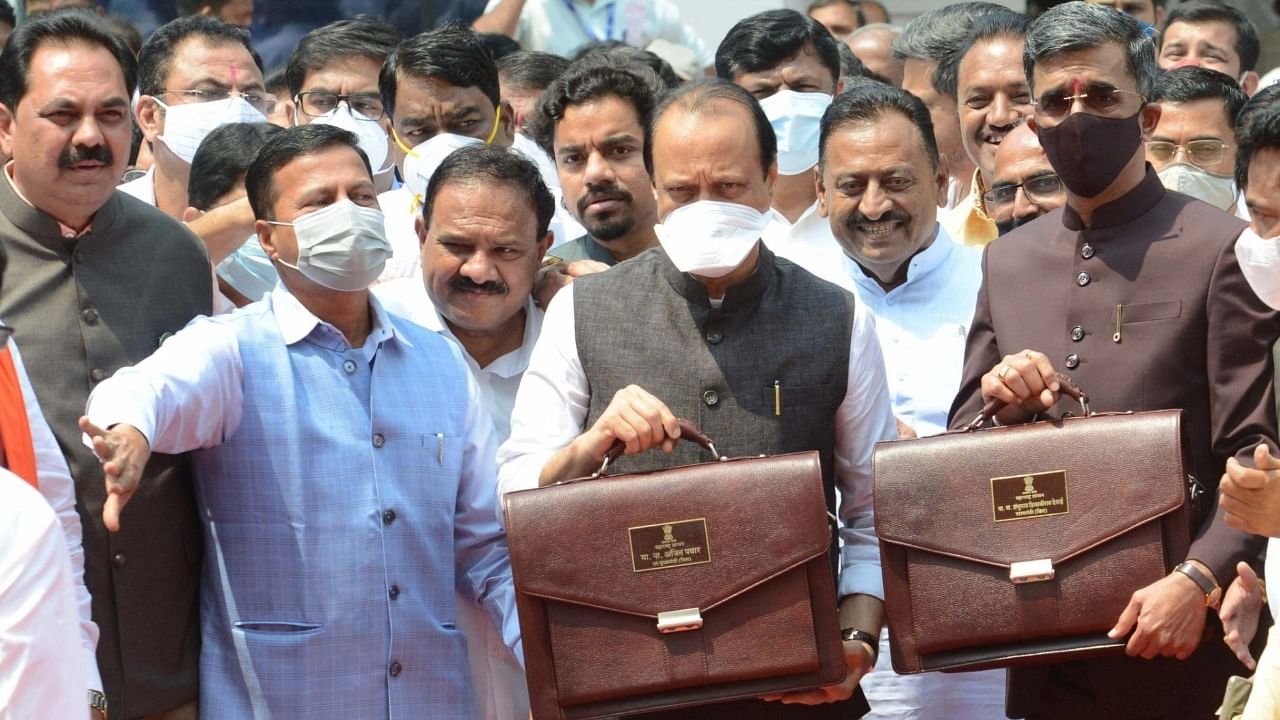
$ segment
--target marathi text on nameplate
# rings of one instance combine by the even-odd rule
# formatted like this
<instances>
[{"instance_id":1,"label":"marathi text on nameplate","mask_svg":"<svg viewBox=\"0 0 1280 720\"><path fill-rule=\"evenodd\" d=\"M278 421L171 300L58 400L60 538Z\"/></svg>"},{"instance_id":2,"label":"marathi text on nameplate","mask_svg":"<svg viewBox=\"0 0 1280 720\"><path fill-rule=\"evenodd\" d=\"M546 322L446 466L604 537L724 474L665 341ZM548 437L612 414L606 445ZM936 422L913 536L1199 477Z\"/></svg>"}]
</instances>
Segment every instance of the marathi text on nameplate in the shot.
<instances>
[{"instance_id":1,"label":"marathi text on nameplate","mask_svg":"<svg viewBox=\"0 0 1280 720\"><path fill-rule=\"evenodd\" d=\"M1065 470L1054 471L995 478L991 479L994 522L1000 522L1039 518L1065 514L1069 512L1067 481Z\"/></svg>"},{"instance_id":2,"label":"marathi text on nameplate","mask_svg":"<svg viewBox=\"0 0 1280 720\"><path fill-rule=\"evenodd\" d=\"M669 569L711 562L707 528L705 518L697 518L628 528L632 562L632 568L635 573Z\"/></svg>"}]
</instances>

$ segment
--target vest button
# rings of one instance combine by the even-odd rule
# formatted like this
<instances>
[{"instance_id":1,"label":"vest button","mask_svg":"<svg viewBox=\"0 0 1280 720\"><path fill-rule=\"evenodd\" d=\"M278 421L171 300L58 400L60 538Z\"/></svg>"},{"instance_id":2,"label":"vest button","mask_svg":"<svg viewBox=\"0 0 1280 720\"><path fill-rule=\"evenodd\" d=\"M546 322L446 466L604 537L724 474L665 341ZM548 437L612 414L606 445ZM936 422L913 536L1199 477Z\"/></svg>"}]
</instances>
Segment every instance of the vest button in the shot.
<instances>
[{"instance_id":1,"label":"vest button","mask_svg":"<svg viewBox=\"0 0 1280 720\"><path fill-rule=\"evenodd\" d=\"M353 374L356 372L357 366L355 362L349 359L343 362L343 367L344 371L348 374Z\"/></svg>"},{"instance_id":2,"label":"vest button","mask_svg":"<svg viewBox=\"0 0 1280 720\"><path fill-rule=\"evenodd\" d=\"M88 325L95 325L100 317L94 308L88 308L83 311L81 315L83 322Z\"/></svg>"},{"instance_id":3,"label":"vest button","mask_svg":"<svg viewBox=\"0 0 1280 720\"><path fill-rule=\"evenodd\" d=\"M1078 273L1076 277L1076 282L1078 286L1082 287L1086 286L1090 283L1091 279L1089 273L1081 271L1083 272Z\"/></svg>"},{"instance_id":4,"label":"vest button","mask_svg":"<svg viewBox=\"0 0 1280 720\"><path fill-rule=\"evenodd\" d=\"M1095 251L1090 244L1086 243L1081 246L1080 251L1081 257L1084 259L1089 259L1095 255Z\"/></svg>"},{"instance_id":5,"label":"vest button","mask_svg":"<svg viewBox=\"0 0 1280 720\"><path fill-rule=\"evenodd\" d=\"M1069 369L1074 369L1078 367L1079 363L1079 356L1075 353L1071 353L1066 356L1065 361L1065 366Z\"/></svg>"},{"instance_id":6,"label":"vest button","mask_svg":"<svg viewBox=\"0 0 1280 720\"><path fill-rule=\"evenodd\" d=\"M397 585L393 585L389 588L389 592L388 592L390 600L395 601L398 597L400 593L399 589Z\"/></svg>"},{"instance_id":7,"label":"vest button","mask_svg":"<svg viewBox=\"0 0 1280 720\"><path fill-rule=\"evenodd\" d=\"M389 525L393 523L396 519L396 515L395 511L390 509L385 511L382 515L382 520L385 525Z\"/></svg>"},{"instance_id":8,"label":"vest button","mask_svg":"<svg viewBox=\"0 0 1280 720\"><path fill-rule=\"evenodd\" d=\"M723 336L721 332L717 330L712 330L707 332L706 337L705 335L707 341L712 344L717 344L721 342L723 338Z\"/></svg>"},{"instance_id":9,"label":"vest button","mask_svg":"<svg viewBox=\"0 0 1280 720\"><path fill-rule=\"evenodd\" d=\"M113 556L112 561L114 565L118 568L123 568L127 563L127 558L125 554L122 553L118 553Z\"/></svg>"},{"instance_id":10,"label":"vest button","mask_svg":"<svg viewBox=\"0 0 1280 720\"><path fill-rule=\"evenodd\" d=\"M383 434L379 433L375 433L372 438L372 443L375 448L380 448L384 447L385 443L385 438Z\"/></svg>"},{"instance_id":11,"label":"vest button","mask_svg":"<svg viewBox=\"0 0 1280 720\"><path fill-rule=\"evenodd\" d=\"M1070 339L1075 342L1080 342L1086 334L1081 326L1077 325L1072 328L1070 332Z\"/></svg>"},{"instance_id":12,"label":"vest button","mask_svg":"<svg viewBox=\"0 0 1280 720\"><path fill-rule=\"evenodd\" d=\"M402 668L401 664L397 661L393 661L389 667L389 675L392 677L397 677L401 674Z\"/></svg>"},{"instance_id":13,"label":"vest button","mask_svg":"<svg viewBox=\"0 0 1280 720\"><path fill-rule=\"evenodd\" d=\"M705 404L710 407L713 407L718 404L720 399L718 393L713 390L708 390L703 393L702 398Z\"/></svg>"},{"instance_id":14,"label":"vest button","mask_svg":"<svg viewBox=\"0 0 1280 720\"><path fill-rule=\"evenodd\" d=\"M96 383L105 380L107 376L106 372L99 368L95 368L91 370L90 375L91 380Z\"/></svg>"}]
</instances>

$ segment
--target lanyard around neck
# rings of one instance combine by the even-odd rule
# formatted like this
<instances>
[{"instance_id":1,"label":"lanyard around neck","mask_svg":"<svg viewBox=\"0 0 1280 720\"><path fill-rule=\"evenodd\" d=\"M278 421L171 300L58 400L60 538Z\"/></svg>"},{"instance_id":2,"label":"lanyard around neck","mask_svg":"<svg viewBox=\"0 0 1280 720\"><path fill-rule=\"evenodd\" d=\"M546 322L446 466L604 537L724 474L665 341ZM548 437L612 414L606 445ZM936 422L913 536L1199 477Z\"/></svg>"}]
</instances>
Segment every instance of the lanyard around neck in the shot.
<instances>
[{"instance_id":1,"label":"lanyard around neck","mask_svg":"<svg viewBox=\"0 0 1280 720\"><path fill-rule=\"evenodd\" d=\"M600 37L588 26L586 22L578 12L573 0L563 0L564 4L577 21L579 25L588 37L597 41L605 41L613 39L615 22L615 17L617 4L615 2L609 6L606 22L606 28L604 36Z\"/></svg>"}]
</instances>

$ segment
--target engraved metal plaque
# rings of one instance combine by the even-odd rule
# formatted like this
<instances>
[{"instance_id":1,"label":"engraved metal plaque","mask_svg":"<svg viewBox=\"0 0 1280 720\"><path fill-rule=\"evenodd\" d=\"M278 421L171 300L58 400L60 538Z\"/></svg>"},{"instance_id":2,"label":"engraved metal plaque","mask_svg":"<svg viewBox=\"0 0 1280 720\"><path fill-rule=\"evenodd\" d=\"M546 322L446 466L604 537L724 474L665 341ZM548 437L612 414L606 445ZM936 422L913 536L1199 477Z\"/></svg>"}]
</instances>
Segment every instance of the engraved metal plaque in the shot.
<instances>
[{"instance_id":1,"label":"engraved metal plaque","mask_svg":"<svg viewBox=\"0 0 1280 720\"><path fill-rule=\"evenodd\" d=\"M1038 518L1069 513L1066 471L1055 471L996 478L991 479L993 509L994 522L1002 522Z\"/></svg>"},{"instance_id":2,"label":"engraved metal plaque","mask_svg":"<svg viewBox=\"0 0 1280 720\"><path fill-rule=\"evenodd\" d=\"M669 569L711 562L709 543L705 517L636 527L628 528L633 572L644 572Z\"/></svg>"}]
</instances>

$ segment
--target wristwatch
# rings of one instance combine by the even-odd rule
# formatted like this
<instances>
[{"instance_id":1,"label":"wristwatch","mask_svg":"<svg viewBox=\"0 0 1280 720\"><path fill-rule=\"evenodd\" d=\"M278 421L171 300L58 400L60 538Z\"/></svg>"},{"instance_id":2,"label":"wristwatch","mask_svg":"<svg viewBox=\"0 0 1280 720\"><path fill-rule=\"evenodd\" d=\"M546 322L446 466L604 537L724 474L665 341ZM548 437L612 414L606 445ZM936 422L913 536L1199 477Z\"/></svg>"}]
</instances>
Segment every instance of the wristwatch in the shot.
<instances>
[{"instance_id":1,"label":"wristwatch","mask_svg":"<svg viewBox=\"0 0 1280 720\"><path fill-rule=\"evenodd\" d=\"M871 649L872 661L872 667L877 663L879 650L878 638L870 633L856 628L844 628L842 631L842 641L858 641L864 643Z\"/></svg>"},{"instance_id":2,"label":"wristwatch","mask_svg":"<svg viewBox=\"0 0 1280 720\"><path fill-rule=\"evenodd\" d=\"M104 694L97 690L90 689L88 692L89 705L92 710L97 710L103 720L108 720L108 705L107 700Z\"/></svg>"},{"instance_id":3,"label":"wristwatch","mask_svg":"<svg viewBox=\"0 0 1280 720\"><path fill-rule=\"evenodd\" d=\"M1221 600L1222 588L1210 577L1193 564L1189 562L1184 562L1175 567L1174 571L1182 574L1191 579L1205 594L1205 607L1216 608Z\"/></svg>"}]
</instances>

